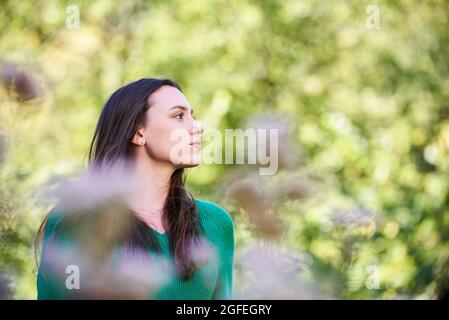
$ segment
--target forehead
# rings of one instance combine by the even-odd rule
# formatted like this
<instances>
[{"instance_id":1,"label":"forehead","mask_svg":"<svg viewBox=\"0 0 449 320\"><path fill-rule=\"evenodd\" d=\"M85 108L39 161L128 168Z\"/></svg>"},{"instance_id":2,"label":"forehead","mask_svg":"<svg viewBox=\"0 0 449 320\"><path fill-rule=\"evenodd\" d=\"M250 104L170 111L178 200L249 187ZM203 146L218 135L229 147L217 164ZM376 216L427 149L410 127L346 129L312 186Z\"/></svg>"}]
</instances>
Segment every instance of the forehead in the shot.
<instances>
[{"instance_id":1,"label":"forehead","mask_svg":"<svg viewBox=\"0 0 449 320\"><path fill-rule=\"evenodd\" d=\"M167 110L176 105L182 105L187 107L191 107L190 106L187 100L180 90L174 87L166 85L164 85L151 94L148 100L150 106L155 107L167 109Z\"/></svg>"}]
</instances>

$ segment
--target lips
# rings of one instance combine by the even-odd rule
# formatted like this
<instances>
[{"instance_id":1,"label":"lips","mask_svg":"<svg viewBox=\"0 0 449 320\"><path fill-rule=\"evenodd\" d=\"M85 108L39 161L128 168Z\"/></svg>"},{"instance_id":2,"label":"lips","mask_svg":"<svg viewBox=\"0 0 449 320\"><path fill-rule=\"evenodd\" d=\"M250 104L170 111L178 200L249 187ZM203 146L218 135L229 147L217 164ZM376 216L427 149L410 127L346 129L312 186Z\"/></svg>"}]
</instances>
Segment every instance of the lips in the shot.
<instances>
[{"instance_id":1,"label":"lips","mask_svg":"<svg viewBox=\"0 0 449 320\"><path fill-rule=\"evenodd\" d=\"M201 148L201 142L199 141L194 141L190 143L190 146L193 148L199 148L197 149Z\"/></svg>"}]
</instances>

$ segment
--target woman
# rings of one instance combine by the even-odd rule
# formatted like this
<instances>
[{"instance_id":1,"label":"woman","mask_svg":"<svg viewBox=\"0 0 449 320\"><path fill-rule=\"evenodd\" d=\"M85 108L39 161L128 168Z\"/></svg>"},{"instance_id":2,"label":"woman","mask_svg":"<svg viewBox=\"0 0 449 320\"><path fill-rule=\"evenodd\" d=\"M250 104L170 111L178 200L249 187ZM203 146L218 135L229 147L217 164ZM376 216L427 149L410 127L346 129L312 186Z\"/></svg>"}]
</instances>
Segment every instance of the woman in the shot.
<instances>
[{"instance_id":1,"label":"woman","mask_svg":"<svg viewBox=\"0 0 449 320\"><path fill-rule=\"evenodd\" d=\"M127 252L139 252L153 258L153 253L168 258L174 270L172 277L146 297L150 299L232 299L233 286L234 230L232 218L225 209L209 201L194 199L184 187L184 168L197 166L199 162L201 126L192 116L193 110L177 84L167 79L144 78L123 86L110 96L101 113L89 151L89 168L93 171L99 168L103 173L120 163L127 163L126 169L129 174L129 184L134 183L138 186L129 198L127 204L132 214L126 229L112 247L126 248ZM52 244L70 243L65 248L70 250L87 238L84 234L80 236L79 230L93 230L90 235L99 239L104 235L87 213L69 216L57 205L47 216L39 229L36 244L37 251L43 242L37 281L38 299L104 298L109 296L90 290L83 292L83 285L88 287L93 278L83 281L83 270L79 271L80 280L73 286L68 285L69 268L54 267L54 262L63 259L61 254L50 254ZM201 265L194 256L196 248L191 243L201 243L202 238L212 245L215 258ZM111 246L101 246L108 258L114 256ZM174 141L172 134L177 131L185 133L181 141ZM116 218L109 217L106 223L117 225ZM76 261L66 259L76 266ZM91 251L97 247L90 244ZM119 292L114 296L122 297ZM143 273L152 271L148 268Z\"/></svg>"}]
</instances>

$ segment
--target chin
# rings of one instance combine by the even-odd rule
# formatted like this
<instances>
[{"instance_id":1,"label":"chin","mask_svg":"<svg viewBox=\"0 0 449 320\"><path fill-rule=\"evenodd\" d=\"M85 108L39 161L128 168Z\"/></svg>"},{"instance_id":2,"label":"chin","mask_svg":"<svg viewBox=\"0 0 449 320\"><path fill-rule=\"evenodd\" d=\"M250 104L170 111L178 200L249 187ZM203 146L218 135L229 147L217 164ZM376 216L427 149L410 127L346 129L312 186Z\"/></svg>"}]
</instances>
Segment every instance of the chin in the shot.
<instances>
[{"instance_id":1,"label":"chin","mask_svg":"<svg viewBox=\"0 0 449 320\"><path fill-rule=\"evenodd\" d=\"M183 153L181 157L175 160L176 159L171 159L173 164L178 168L189 168L198 166L201 162L201 152L198 150L193 151L189 149Z\"/></svg>"},{"instance_id":2,"label":"chin","mask_svg":"<svg viewBox=\"0 0 449 320\"><path fill-rule=\"evenodd\" d=\"M198 166L201 162L201 159L200 154L193 154L191 158L187 159L187 160L182 162L182 166L183 165L186 167L194 167Z\"/></svg>"}]
</instances>

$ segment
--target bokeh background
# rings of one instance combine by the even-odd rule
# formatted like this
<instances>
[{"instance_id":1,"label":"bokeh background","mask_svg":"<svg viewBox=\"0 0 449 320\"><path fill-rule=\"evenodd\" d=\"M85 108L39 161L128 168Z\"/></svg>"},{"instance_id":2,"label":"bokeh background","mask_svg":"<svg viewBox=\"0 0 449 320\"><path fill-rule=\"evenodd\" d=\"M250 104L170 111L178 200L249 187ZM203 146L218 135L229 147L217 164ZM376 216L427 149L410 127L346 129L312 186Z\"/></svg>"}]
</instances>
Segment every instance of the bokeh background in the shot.
<instances>
[{"instance_id":1,"label":"bokeh background","mask_svg":"<svg viewBox=\"0 0 449 320\"><path fill-rule=\"evenodd\" d=\"M248 298L435 299L447 296L449 277L449 3L443 0L361 1L268 0L115 1L16 1L0 0L0 299L34 299L36 275L32 246L38 226L53 204L44 194L86 167L86 153L101 109L107 97L121 85L141 77L167 77L177 81L206 128L280 128L281 136L279 172L273 176L259 176L256 165L203 165L189 171L188 188L198 198L211 200L227 208L234 219L236 230L236 256L235 289L238 296Z\"/></svg>"}]
</instances>

